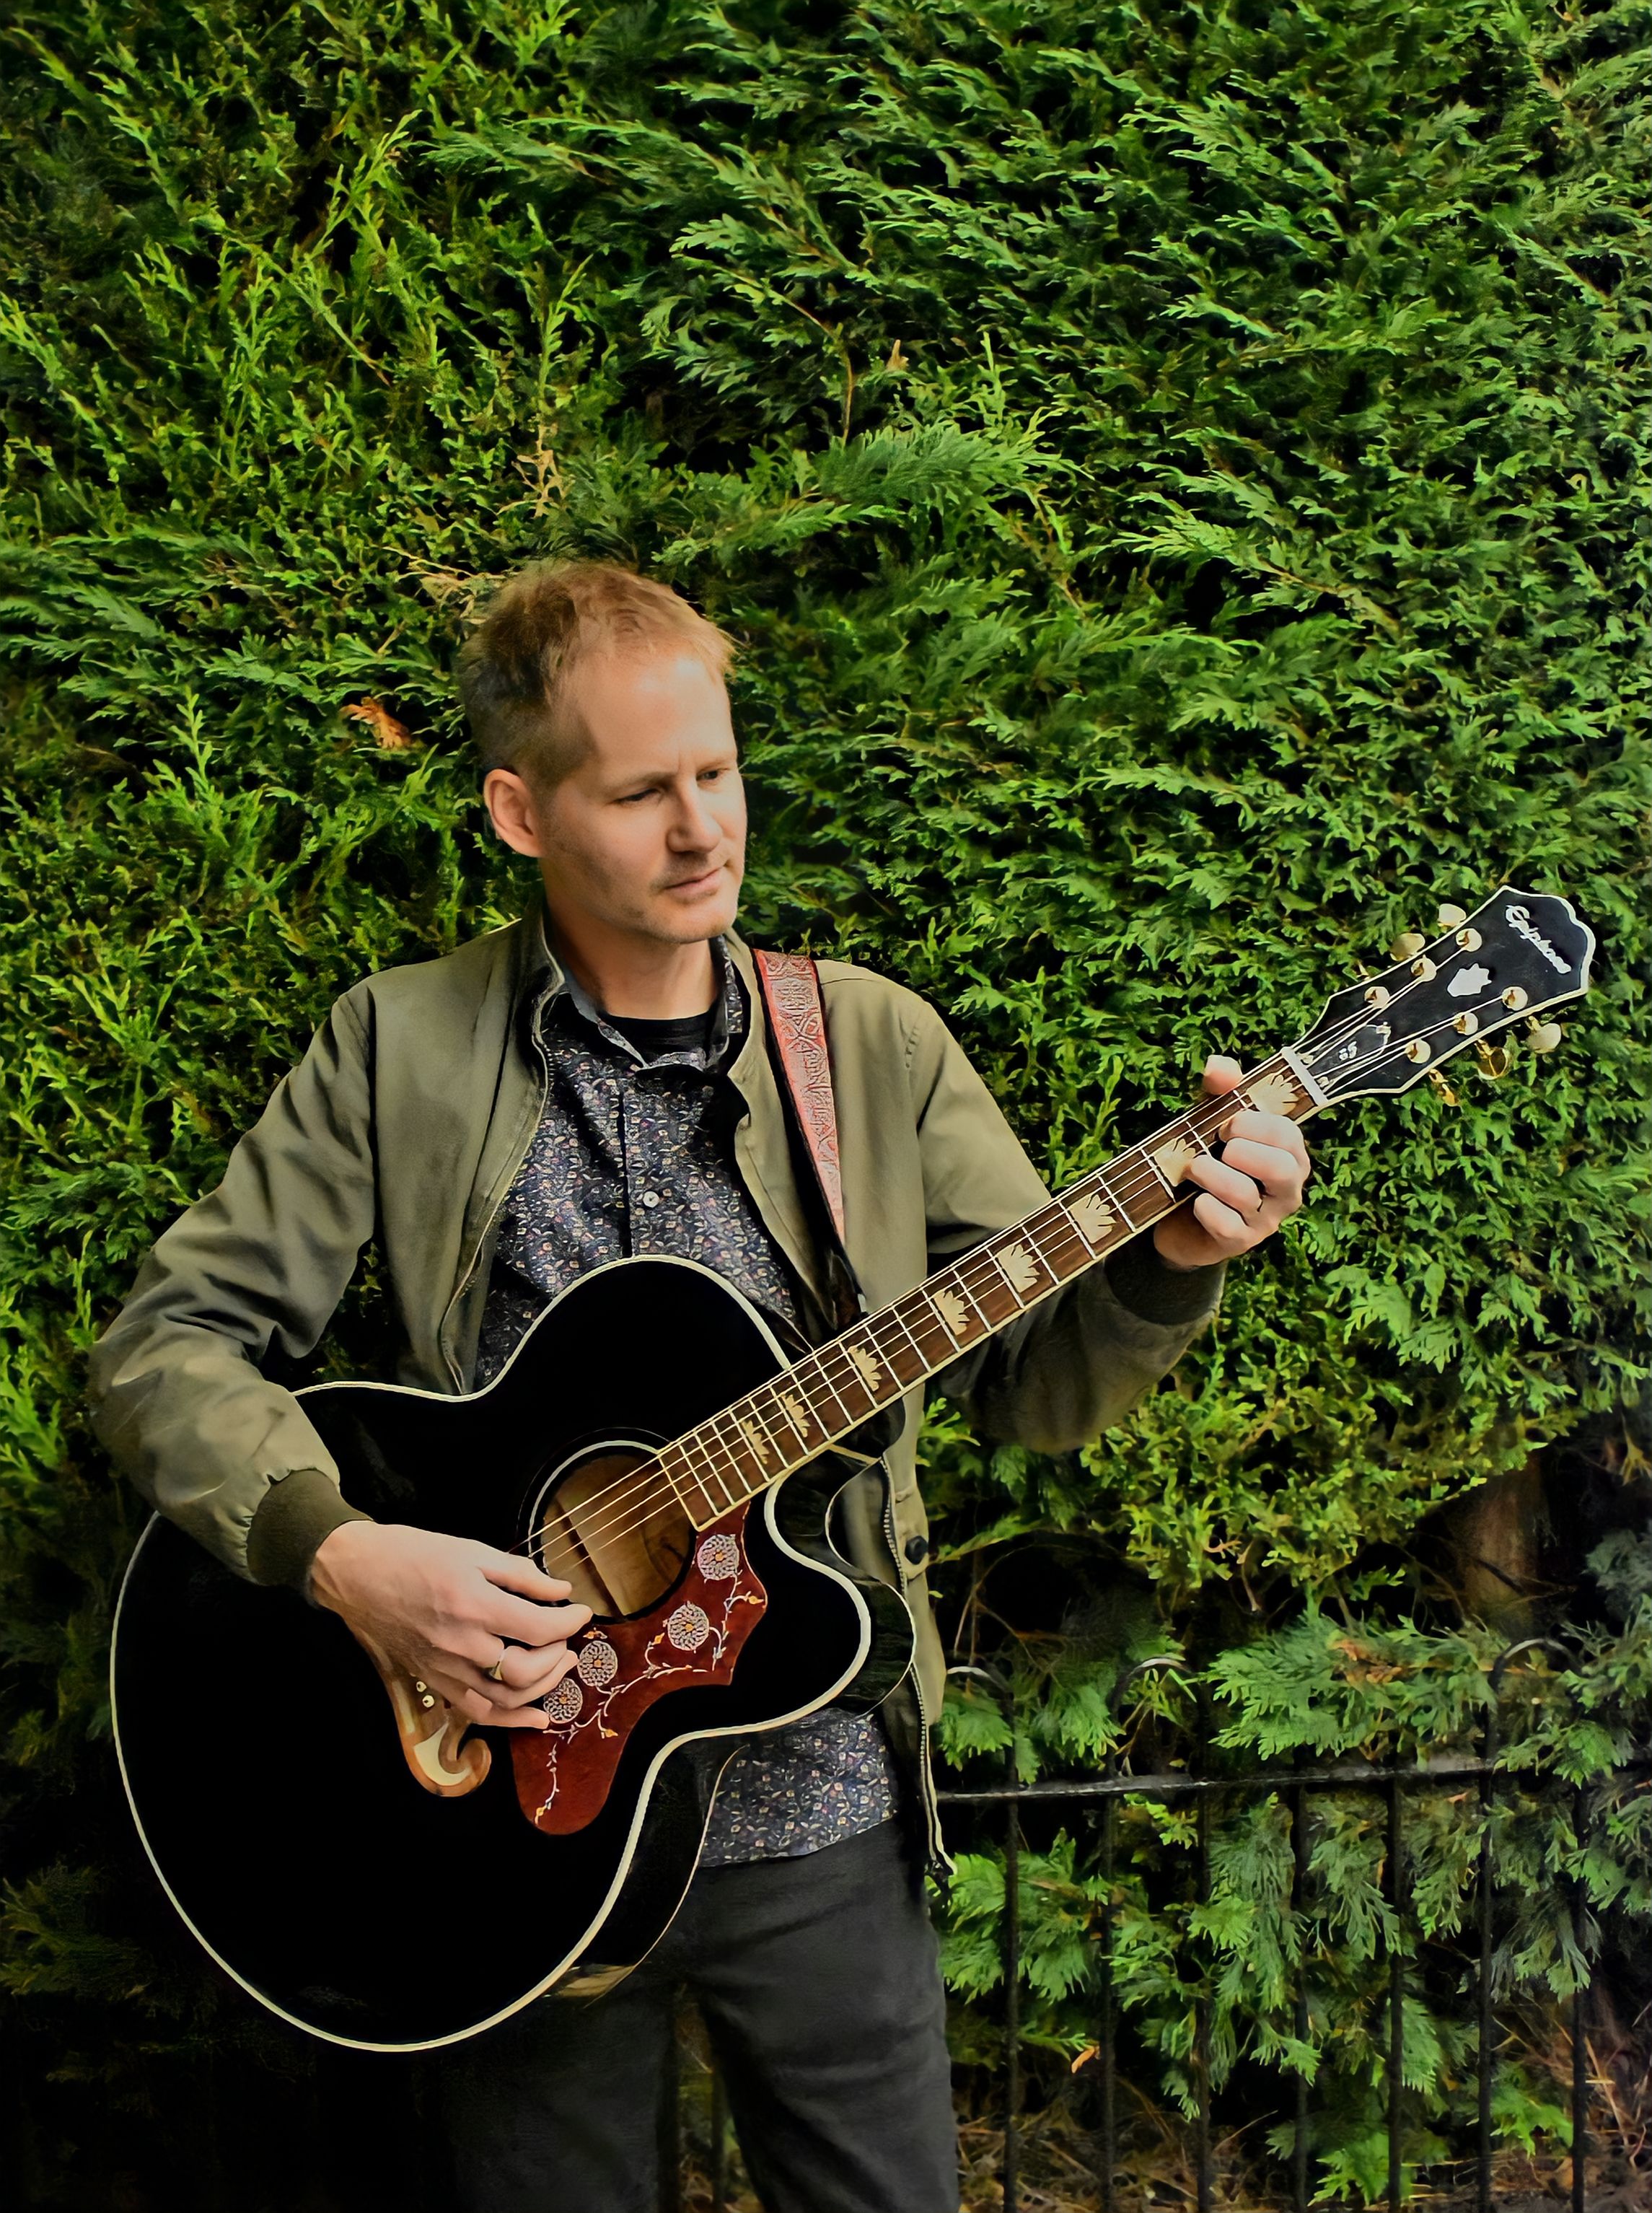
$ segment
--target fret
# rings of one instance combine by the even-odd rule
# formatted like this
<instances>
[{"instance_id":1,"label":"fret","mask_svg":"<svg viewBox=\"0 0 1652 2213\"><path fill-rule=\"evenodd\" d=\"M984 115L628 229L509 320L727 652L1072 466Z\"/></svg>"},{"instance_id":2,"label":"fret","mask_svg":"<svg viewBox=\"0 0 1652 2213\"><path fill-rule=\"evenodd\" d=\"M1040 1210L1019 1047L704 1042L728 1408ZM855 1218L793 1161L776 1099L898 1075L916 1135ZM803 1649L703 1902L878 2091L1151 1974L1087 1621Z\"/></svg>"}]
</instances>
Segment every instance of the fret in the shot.
<instances>
[{"instance_id":1,"label":"fret","mask_svg":"<svg viewBox=\"0 0 1652 2213\"><path fill-rule=\"evenodd\" d=\"M854 1427L854 1421L826 1372L822 1352L830 1348L823 1348L802 1363L791 1372L801 1379L804 1368L812 1369L827 1394L836 1405L842 1419L841 1429L844 1430ZM841 1430L834 1430L830 1424L822 1424L823 1430L827 1436L840 1434Z\"/></svg>"},{"instance_id":2,"label":"fret","mask_svg":"<svg viewBox=\"0 0 1652 2213\"><path fill-rule=\"evenodd\" d=\"M1063 1203L1068 1216L1092 1253L1097 1253L1112 1241L1125 1220L1122 1208L1104 1179L1098 1174L1087 1180L1094 1188L1081 1187Z\"/></svg>"},{"instance_id":3,"label":"fret","mask_svg":"<svg viewBox=\"0 0 1652 2213\"><path fill-rule=\"evenodd\" d=\"M726 1416L721 1413L700 1427L708 1463L719 1488L728 1495L730 1504L736 1504L749 1493L739 1460L722 1430Z\"/></svg>"},{"instance_id":4,"label":"fret","mask_svg":"<svg viewBox=\"0 0 1652 2213\"><path fill-rule=\"evenodd\" d=\"M919 1353L928 1373L948 1364L958 1342L939 1313L934 1295L916 1290L907 1295L898 1305L901 1327ZM928 1332L936 1339L939 1350L927 1348L919 1332ZM905 1309L915 1312L917 1326L907 1321ZM967 1323L960 1308L960 1319L966 1327Z\"/></svg>"},{"instance_id":5,"label":"fret","mask_svg":"<svg viewBox=\"0 0 1652 2213\"><path fill-rule=\"evenodd\" d=\"M923 1296L948 1346L949 1352L966 1348L978 1333L961 1292L961 1286L954 1289L957 1271L949 1270L946 1277L934 1279L932 1287Z\"/></svg>"},{"instance_id":6,"label":"fret","mask_svg":"<svg viewBox=\"0 0 1652 2213\"><path fill-rule=\"evenodd\" d=\"M656 1456L660 1475L692 1520L714 1519L781 1478L1100 1260L1106 1253L1161 1219L1186 1196L1180 1188L1194 1160L1210 1152L1223 1125L1245 1106L1298 1116L1313 1111L1314 1102L1283 1057L1275 1057L1233 1093L1204 1101L1020 1222L1004 1229L704 1423Z\"/></svg>"},{"instance_id":7,"label":"fret","mask_svg":"<svg viewBox=\"0 0 1652 2213\"><path fill-rule=\"evenodd\" d=\"M704 1427L691 1432L680 1441L686 1453L692 1449L698 1452L704 1467L696 1476L697 1483L715 1512L720 1503L713 1494L709 1478L716 1480L722 1496L721 1507L725 1508L735 1503L735 1499L728 1494L704 1439Z\"/></svg>"},{"instance_id":8,"label":"fret","mask_svg":"<svg viewBox=\"0 0 1652 2213\"><path fill-rule=\"evenodd\" d=\"M761 1421L752 1401L748 1399L746 1404L752 1411L746 1412L733 1409L733 1425L741 1449L748 1452L757 1466L763 1471L765 1478L777 1470L771 1464L778 1463L779 1448Z\"/></svg>"},{"instance_id":9,"label":"fret","mask_svg":"<svg viewBox=\"0 0 1652 2213\"><path fill-rule=\"evenodd\" d=\"M969 1288L962 1264L956 1264L949 1272L950 1281L968 1302L981 1326L980 1334L990 1333L992 1326L991 1319L982 1308ZM964 1343L973 1343L976 1333L972 1331Z\"/></svg>"},{"instance_id":10,"label":"fret","mask_svg":"<svg viewBox=\"0 0 1652 2213\"><path fill-rule=\"evenodd\" d=\"M809 1429L812 1420L820 1442L825 1442L826 1433L816 1417L812 1417L806 1400L797 1393L782 1388L783 1377L764 1387L775 1402L779 1412L796 1436L800 1448L806 1455L811 1448Z\"/></svg>"},{"instance_id":11,"label":"fret","mask_svg":"<svg viewBox=\"0 0 1652 2213\"><path fill-rule=\"evenodd\" d=\"M985 1321L990 1331L995 1331L1022 1310L1021 1304L1003 1271L993 1259L990 1247L982 1245L957 1265L958 1278L966 1289L972 1303Z\"/></svg>"},{"instance_id":12,"label":"fret","mask_svg":"<svg viewBox=\"0 0 1652 2213\"><path fill-rule=\"evenodd\" d=\"M704 1483L692 1472L686 1448L689 1441L685 1439L668 1448L659 1456L663 1469L668 1454L674 1453L682 1468L686 1482L698 1497L700 1510L698 1516L689 1497L686 1495L668 1472L667 1478L691 1522L698 1527L704 1521L716 1518L716 1507Z\"/></svg>"},{"instance_id":13,"label":"fret","mask_svg":"<svg viewBox=\"0 0 1652 2213\"><path fill-rule=\"evenodd\" d=\"M902 1385L910 1388L929 1373L932 1364L907 1326L898 1305L893 1305L869 1321L868 1327L881 1354ZM887 1344L878 1330L881 1322L893 1323L917 1361L916 1371L910 1375L902 1372L895 1356L905 1350L901 1345Z\"/></svg>"},{"instance_id":14,"label":"fret","mask_svg":"<svg viewBox=\"0 0 1652 2213\"><path fill-rule=\"evenodd\" d=\"M684 1511L687 1511L687 1502L670 1471L668 1449L655 1455L655 1466L658 1472L663 1478L675 1502Z\"/></svg>"},{"instance_id":15,"label":"fret","mask_svg":"<svg viewBox=\"0 0 1652 2213\"><path fill-rule=\"evenodd\" d=\"M984 1280L978 1277L972 1294L978 1305L987 1313L996 1329L1024 1310L1024 1303L1013 1281L990 1246L983 1246L979 1252L979 1262L992 1270L992 1275Z\"/></svg>"},{"instance_id":16,"label":"fret","mask_svg":"<svg viewBox=\"0 0 1652 2213\"><path fill-rule=\"evenodd\" d=\"M1024 1236L1014 1238L1005 1244L987 1248L991 1259L1003 1277L1020 1307L1027 1305L1039 1284L1040 1272L1047 1276L1052 1272L1036 1258L1029 1239Z\"/></svg>"},{"instance_id":17,"label":"fret","mask_svg":"<svg viewBox=\"0 0 1652 2213\"><path fill-rule=\"evenodd\" d=\"M820 1350L823 1366L828 1356L835 1356L839 1369L831 1388L856 1425L878 1408L877 1385L884 1372L882 1363L861 1343L858 1332L840 1338ZM844 1394L846 1388L858 1393L865 1404L857 1410Z\"/></svg>"},{"instance_id":18,"label":"fret","mask_svg":"<svg viewBox=\"0 0 1652 2213\"><path fill-rule=\"evenodd\" d=\"M1032 1249L1050 1276L1052 1286L1066 1282L1087 1257L1082 1241L1075 1236L1070 1219L1061 1206L1052 1204L1026 1224ZM1077 1248L1078 1258L1070 1265L1051 1250L1051 1241L1058 1238Z\"/></svg>"},{"instance_id":19,"label":"fret","mask_svg":"<svg viewBox=\"0 0 1652 2213\"><path fill-rule=\"evenodd\" d=\"M1139 1146L1122 1155L1113 1166L1111 1187L1118 1199L1125 1220L1132 1232L1146 1228L1166 1210L1161 1200L1170 1193L1162 1174L1153 1167ZM1127 1196L1120 1188L1121 1183L1128 1185L1127 1173L1142 1179L1140 1189L1129 1188Z\"/></svg>"},{"instance_id":20,"label":"fret","mask_svg":"<svg viewBox=\"0 0 1652 2213\"><path fill-rule=\"evenodd\" d=\"M748 1497L766 1486L770 1473L763 1466L763 1458L741 1425L736 1408L729 1408L716 1416L710 1425L716 1434L716 1442L729 1464L740 1497Z\"/></svg>"}]
</instances>

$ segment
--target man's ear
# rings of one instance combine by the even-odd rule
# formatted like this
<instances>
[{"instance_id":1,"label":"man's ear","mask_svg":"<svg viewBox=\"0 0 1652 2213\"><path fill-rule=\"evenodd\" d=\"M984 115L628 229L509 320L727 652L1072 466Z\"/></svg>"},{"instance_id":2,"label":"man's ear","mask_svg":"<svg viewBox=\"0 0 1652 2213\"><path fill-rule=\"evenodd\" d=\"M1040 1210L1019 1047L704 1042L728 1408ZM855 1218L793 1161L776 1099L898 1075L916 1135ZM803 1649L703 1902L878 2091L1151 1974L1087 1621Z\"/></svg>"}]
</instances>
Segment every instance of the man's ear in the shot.
<instances>
[{"instance_id":1,"label":"man's ear","mask_svg":"<svg viewBox=\"0 0 1652 2213\"><path fill-rule=\"evenodd\" d=\"M542 841L535 798L527 783L517 772L506 769L491 770L485 779L483 796L497 834L507 845L520 853L537 858L541 857Z\"/></svg>"}]
</instances>

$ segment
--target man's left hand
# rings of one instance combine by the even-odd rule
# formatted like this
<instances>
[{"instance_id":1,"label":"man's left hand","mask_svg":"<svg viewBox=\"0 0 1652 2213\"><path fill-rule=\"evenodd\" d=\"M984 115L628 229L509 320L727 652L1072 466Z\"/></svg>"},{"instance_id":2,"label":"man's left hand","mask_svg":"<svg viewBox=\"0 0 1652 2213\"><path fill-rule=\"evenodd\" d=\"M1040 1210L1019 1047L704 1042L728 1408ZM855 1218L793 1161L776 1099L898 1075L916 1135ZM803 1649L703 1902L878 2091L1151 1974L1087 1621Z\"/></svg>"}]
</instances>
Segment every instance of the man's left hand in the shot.
<instances>
[{"instance_id":1,"label":"man's left hand","mask_svg":"<svg viewBox=\"0 0 1652 2213\"><path fill-rule=\"evenodd\" d=\"M1155 1228L1154 1241L1161 1258L1173 1269L1192 1270L1230 1259L1258 1246L1300 1206L1311 1164L1297 1125L1284 1117L1241 1107L1221 1129L1224 1151L1220 1161L1203 1153L1188 1167L1186 1180L1203 1187L1191 1207L1180 1208ZM1207 1061L1202 1082L1205 1097L1216 1097L1237 1088L1243 1073L1236 1061L1214 1056Z\"/></svg>"}]
</instances>

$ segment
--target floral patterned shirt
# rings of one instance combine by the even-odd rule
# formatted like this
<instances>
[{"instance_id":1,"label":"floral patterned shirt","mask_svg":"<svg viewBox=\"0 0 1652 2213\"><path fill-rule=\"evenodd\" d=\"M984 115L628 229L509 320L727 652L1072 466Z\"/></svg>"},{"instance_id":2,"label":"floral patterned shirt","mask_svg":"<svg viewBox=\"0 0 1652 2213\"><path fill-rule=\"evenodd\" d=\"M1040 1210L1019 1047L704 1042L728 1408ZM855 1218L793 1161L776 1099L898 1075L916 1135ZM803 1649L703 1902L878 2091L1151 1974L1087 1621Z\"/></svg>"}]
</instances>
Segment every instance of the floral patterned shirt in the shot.
<instances>
[{"instance_id":1,"label":"floral patterned shirt","mask_svg":"<svg viewBox=\"0 0 1652 2213\"><path fill-rule=\"evenodd\" d=\"M741 1104L723 1071L737 1053L748 1022L743 985L718 941L712 942L718 995L708 1015L691 1022L643 1022L604 1015L570 976L548 987L531 1021L548 1078L539 1125L502 1212L473 1381L479 1389L497 1374L525 1330L552 1298L590 1270L621 1257L655 1253L692 1259L722 1275L792 1336L800 1331L799 1290L789 1263L769 1234L735 1169L731 1137ZM723 1771L700 1862L707 1867L808 1854L877 1826L893 1812L893 1777L884 1732L875 1718L831 1707L792 1728L756 1739Z\"/></svg>"}]
</instances>

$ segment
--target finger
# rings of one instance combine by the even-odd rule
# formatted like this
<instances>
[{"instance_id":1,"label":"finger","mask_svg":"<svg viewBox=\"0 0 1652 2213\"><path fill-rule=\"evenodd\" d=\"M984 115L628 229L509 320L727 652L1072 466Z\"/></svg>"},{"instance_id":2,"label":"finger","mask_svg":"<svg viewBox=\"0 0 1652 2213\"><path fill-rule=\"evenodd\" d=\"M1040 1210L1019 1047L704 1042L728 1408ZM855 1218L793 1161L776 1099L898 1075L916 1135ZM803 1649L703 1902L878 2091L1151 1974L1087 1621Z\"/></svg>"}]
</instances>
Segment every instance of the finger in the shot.
<instances>
[{"instance_id":1,"label":"finger","mask_svg":"<svg viewBox=\"0 0 1652 2213\"><path fill-rule=\"evenodd\" d=\"M1245 1219L1253 1219L1265 1204L1265 1192L1251 1175L1229 1164L1228 1156L1220 1161L1204 1155L1190 1165L1187 1176Z\"/></svg>"},{"instance_id":2,"label":"finger","mask_svg":"<svg viewBox=\"0 0 1652 2213\"><path fill-rule=\"evenodd\" d=\"M515 1639L506 1640L478 1624L465 1624L445 1632L438 1641L438 1649L450 1667L467 1680L472 1673L491 1683L506 1680L524 1664L509 1656L520 1651L535 1655L564 1649L569 1639L584 1626L589 1614L584 1609L536 1609L533 1611L552 1622L556 1633L546 1636L537 1631L530 1641L520 1646ZM503 1672L497 1679L489 1673L498 1663Z\"/></svg>"},{"instance_id":3,"label":"finger","mask_svg":"<svg viewBox=\"0 0 1652 2213\"><path fill-rule=\"evenodd\" d=\"M454 1710L473 1723L505 1727L546 1728L550 1722L542 1708L535 1704L508 1711L500 1710L482 1691L436 1668L425 1679Z\"/></svg>"},{"instance_id":4,"label":"finger","mask_svg":"<svg viewBox=\"0 0 1652 2213\"><path fill-rule=\"evenodd\" d=\"M571 1584L552 1576L523 1555L509 1553L479 1543L473 1547L478 1566L488 1581L499 1588L543 1603L559 1603L570 1598Z\"/></svg>"},{"instance_id":5,"label":"finger","mask_svg":"<svg viewBox=\"0 0 1652 2213\"><path fill-rule=\"evenodd\" d=\"M500 1674L496 1678L490 1670L483 1670L490 1695L498 1698L502 1688L518 1697L541 1697L576 1664L576 1657L564 1643L541 1648L506 1647L499 1661Z\"/></svg>"},{"instance_id":6,"label":"finger","mask_svg":"<svg viewBox=\"0 0 1652 2213\"><path fill-rule=\"evenodd\" d=\"M1193 1203L1192 1211L1200 1226L1220 1245L1236 1253L1247 1250L1258 1239L1255 1227L1233 1209L1207 1192L1202 1192Z\"/></svg>"},{"instance_id":7,"label":"finger","mask_svg":"<svg viewBox=\"0 0 1652 2213\"><path fill-rule=\"evenodd\" d=\"M1204 1096L1222 1095L1235 1089L1241 1080L1242 1071L1238 1062L1226 1056L1212 1055L1207 1058L1203 1073L1202 1087Z\"/></svg>"},{"instance_id":8,"label":"finger","mask_svg":"<svg viewBox=\"0 0 1652 2213\"><path fill-rule=\"evenodd\" d=\"M552 1649L531 1653L515 1647L506 1648L497 1661L503 1673L497 1677L479 1664L449 1663L449 1671L464 1689L476 1692L501 1708L512 1709L546 1693L576 1664L576 1655L563 1644Z\"/></svg>"},{"instance_id":9,"label":"finger","mask_svg":"<svg viewBox=\"0 0 1652 2213\"><path fill-rule=\"evenodd\" d=\"M1298 1197L1303 1179L1303 1166L1295 1156L1277 1148L1259 1144L1247 1140L1234 1140L1224 1148L1222 1166L1235 1169L1274 1197Z\"/></svg>"},{"instance_id":10,"label":"finger","mask_svg":"<svg viewBox=\"0 0 1652 2213\"><path fill-rule=\"evenodd\" d=\"M1225 1142L1242 1138L1266 1144L1291 1154L1306 1171L1309 1166L1308 1149L1299 1127L1287 1118L1261 1113L1255 1110L1240 1110L1222 1127L1222 1135Z\"/></svg>"},{"instance_id":11,"label":"finger","mask_svg":"<svg viewBox=\"0 0 1652 2213\"><path fill-rule=\"evenodd\" d=\"M550 1727L549 1717L540 1704L534 1704L511 1710L504 1710L492 1705L479 1717L485 1726L529 1730L544 1730Z\"/></svg>"},{"instance_id":12,"label":"finger","mask_svg":"<svg viewBox=\"0 0 1652 2213\"><path fill-rule=\"evenodd\" d=\"M501 1641L534 1648L566 1640L591 1619L591 1608L582 1604L555 1606L538 1605L485 1584L479 1593L469 1625ZM466 1657L480 1657L487 1665L497 1653L478 1652L466 1646Z\"/></svg>"}]
</instances>

